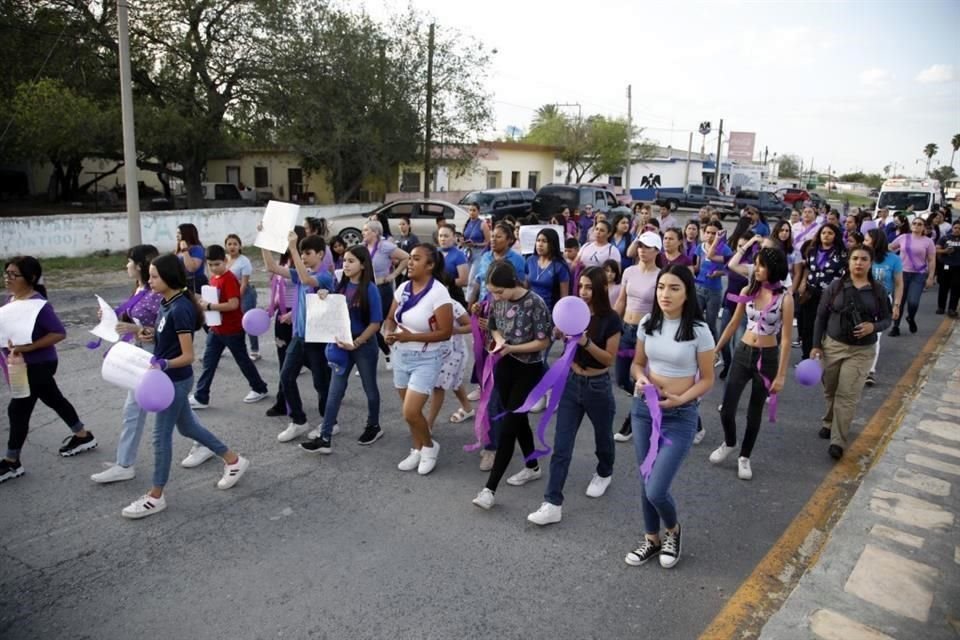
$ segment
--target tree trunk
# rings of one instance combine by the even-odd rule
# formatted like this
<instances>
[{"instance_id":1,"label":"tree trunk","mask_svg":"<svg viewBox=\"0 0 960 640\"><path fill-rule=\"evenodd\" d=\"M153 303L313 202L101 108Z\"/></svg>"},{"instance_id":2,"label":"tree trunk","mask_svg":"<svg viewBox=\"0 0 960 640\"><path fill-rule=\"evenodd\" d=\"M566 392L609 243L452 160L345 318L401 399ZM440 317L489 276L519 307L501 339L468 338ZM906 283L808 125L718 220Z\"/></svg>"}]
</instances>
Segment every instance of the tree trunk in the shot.
<instances>
[{"instance_id":1,"label":"tree trunk","mask_svg":"<svg viewBox=\"0 0 960 640\"><path fill-rule=\"evenodd\" d=\"M63 181L63 172L62 165L57 161L52 161L53 170L48 181L47 192L47 197L50 202L58 202L61 191L61 185Z\"/></svg>"},{"instance_id":2,"label":"tree trunk","mask_svg":"<svg viewBox=\"0 0 960 640\"><path fill-rule=\"evenodd\" d=\"M204 203L203 199L202 176L203 165L192 162L184 164L184 180L186 189L188 208L201 208Z\"/></svg>"},{"instance_id":3,"label":"tree trunk","mask_svg":"<svg viewBox=\"0 0 960 640\"><path fill-rule=\"evenodd\" d=\"M161 171L157 171L156 173L158 181L160 182L163 188L164 198L172 203L173 199L170 184L169 176L165 172Z\"/></svg>"}]
</instances>

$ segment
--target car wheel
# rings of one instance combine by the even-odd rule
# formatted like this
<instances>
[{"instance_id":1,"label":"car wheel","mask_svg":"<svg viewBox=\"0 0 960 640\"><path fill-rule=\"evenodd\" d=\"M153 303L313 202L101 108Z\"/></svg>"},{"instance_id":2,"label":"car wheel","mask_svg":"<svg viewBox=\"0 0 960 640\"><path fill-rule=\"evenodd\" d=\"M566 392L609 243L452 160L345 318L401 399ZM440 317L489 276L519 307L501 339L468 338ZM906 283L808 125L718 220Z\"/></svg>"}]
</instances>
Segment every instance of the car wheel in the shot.
<instances>
[{"instance_id":1,"label":"car wheel","mask_svg":"<svg viewBox=\"0 0 960 640\"><path fill-rule=\"evenodd\" d=\"M362 243L362 235L361 231L355 228L345 228L338 235L341 237L348 248L358 245Z\"/></svg>"}]
</instances>

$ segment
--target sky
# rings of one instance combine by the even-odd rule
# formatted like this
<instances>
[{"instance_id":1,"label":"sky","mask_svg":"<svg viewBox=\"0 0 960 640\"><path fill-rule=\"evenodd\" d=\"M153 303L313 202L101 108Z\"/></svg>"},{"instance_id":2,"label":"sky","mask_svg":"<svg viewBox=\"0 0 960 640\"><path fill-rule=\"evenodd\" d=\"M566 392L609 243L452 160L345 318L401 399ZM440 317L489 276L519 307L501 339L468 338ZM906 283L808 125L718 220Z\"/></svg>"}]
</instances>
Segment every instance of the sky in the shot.
<instances>
[{"instance_id":1,"label":"sky","mask_svg":"<svg viewBox=\"0 0 960 640\"><path fill-rule=\"evenodd\" d=\"M931 168L951 163L951 137L960 131L960 0L925 0L853 2L717 1L495 0L473 3L445 0L409 0L413 7L436 18L437 29L455 29L494 50L487 86L493 101L496 128L487 135L502 136L509 125L527 130L537 107L550 103L580 103L583 114L627 117L626 87L632 84L634 125L643 128L642 137L685 151L693 130L695 152L700 148L699 122L711 121L713 128L706 147L716 149L716 129L722 117L726 131L756 132L756 150L797 155L820 171L880 173L885 165L895 165L898 173L921 176L925 167L924 146L931 142L940 146ZM361 7L380 20L408 4L399 0L367 0ZM953 165L960 174L960 151ZM576 114L576 106L562 108Z\"/></svg>"}]
</instances>

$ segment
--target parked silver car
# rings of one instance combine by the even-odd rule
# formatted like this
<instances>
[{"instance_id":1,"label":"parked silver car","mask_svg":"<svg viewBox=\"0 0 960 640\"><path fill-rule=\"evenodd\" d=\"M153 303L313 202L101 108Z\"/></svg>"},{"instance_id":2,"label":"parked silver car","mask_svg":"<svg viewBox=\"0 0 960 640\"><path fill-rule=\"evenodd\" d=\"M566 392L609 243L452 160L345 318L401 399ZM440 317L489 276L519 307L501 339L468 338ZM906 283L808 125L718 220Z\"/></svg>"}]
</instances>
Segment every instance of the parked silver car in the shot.
<instances>
[{"instance_id":1,"label":"parked silver car","mask_svg":"<svg viewBox=\"0 0 960 640\"><path fill-rule=\"evenodd\" d=\"M437 229L436 219L442 215L447 221L455 226L457 232L461 232L469 217L467 211L459 205L439 200L411 199L390 202L366 214L356 214L329 218L328 222L331 235L340 235L348 246L359 244L362 240L361 230L365 222L370 219L376 219L385 224L385 235L393 235L399 233L397 225L400 218L410 217L412 233L425 243L431 241L433 232Z\"/></svg>"}]
</instances>

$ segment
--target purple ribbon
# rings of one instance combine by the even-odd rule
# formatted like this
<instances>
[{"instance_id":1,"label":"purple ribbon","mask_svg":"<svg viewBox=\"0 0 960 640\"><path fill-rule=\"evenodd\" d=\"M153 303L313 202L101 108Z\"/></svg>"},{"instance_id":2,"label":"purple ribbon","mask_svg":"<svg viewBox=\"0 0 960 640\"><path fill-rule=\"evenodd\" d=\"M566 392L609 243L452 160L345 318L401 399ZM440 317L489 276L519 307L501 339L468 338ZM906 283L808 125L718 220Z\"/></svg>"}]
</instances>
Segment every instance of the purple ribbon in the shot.
<instances>
[{"instance_id":1,"label":"purple ribbon","mask_svg":"<svg viewBox=\"0 0 960 640\"><path fill-rule=\"evenodd\" d=\"M795 246L801 246L805 238L812 232L820 227L815 222L809 227L796 234L794 242Z\"/></svg>"},{"instance_id":2,"label":"purple ribbon","mask_svg":"<svg viewBox=\"0 0 960 640\"><path fill-rule=\"evenodd\" d=\"M649 479L658 453L662 436L662 410L659 404L659 396L656 387L651 384L646 384L643 389L644 397L646 403L651 417L651 427L650 444L646 455L640 467L640 472L645 481Z\"/></svg>"},{"instance_id":3,"label":"purple ribbon","mask_svg":"<svg viewBox=\"0 0 960 640\"><path fill-rule=\"evenodd\" d=\"M915 272L922 273L926 273L926 263L922 262L919 266L914 260L914 257L911 251L911 240L912 232L905 235L902 253L911 267Z\"/></svg>"},{"instance_id":4,"label":"purple ribbon","mask_svg":"<svg viewBox=\"0 0 960 640\"><path fill-rule=\"evenodd\" d=\"M278 308L281 315L286 314L286 305L285 301L286 291L285 279L280 276L276 275L271 280L271 287L270 302L267 309L268 315L272 317Z\"/></svg>"},{"instance_id":5,"label":"purple ribbon","mask_svg":"<svg viewBox=\"0 0 960 640\"><path fill-rule=\"evenodd\" d=\"M498 353L491 353L486 356L480 378L481 397L478 401L474 423L475 443L464 445L463 450L470 453L490 444L490 427L489 406L494 384L494 369L496 365L503 356Z\"/></svg>"},{"instance_id":6,"label":"purple ribbon","mask_svg":"<svg viewBox=\"0 0 960 640\"><path fill-rule=\"evenodd\" d=\"M401 304L395 313L395 320L398 325L402 323L402 315L419 303L432 288L435 281L432 277L430 279L421 291L415 294L413 292L413 282L408 280L401 296Z\"/></svg>"},{"instance_id":7,"label":"purple ribbon","mask_svg":"<svg viewBox=\"0 0 960 640\"><path fill-rule=\"evenodd\" d=\"M617 357L628 358L632 360L636 353L635 349L622 349L617 351Z\"/></svg>"},{"instance_id":8,"label":"purple ribbon","mask_svg":"<svg viewBox=\"0 0 960 640\"><path fill-rule=\"evenodd\" d=\"M769 409L769 422L776 423L777 405L777 394L770 391L773 382L765 376L762 371L762 353L757 362L757 370L770 396ZM777 294L782 291L782 287L775 287L771 286L767 283L763 283L762 287L774 292L770 302L761 312L761 317L767 314L775 305L779 299ZM755 300L759 292L752 295L747 296L732 294L727 294L727 299L738 304L746 304Z\"/></svg>"},{"instance_id":9,"label":"purple ribbon","mask_svg":"<svg viewBox=\"0 0 960 640\"><path fill-rule=\"evenodd\" d=\"M0 370L1 370L8 387L10 386L10 382L9 375L7 359L3 349L0 349Z\"/></svg>"}]
</instances>

